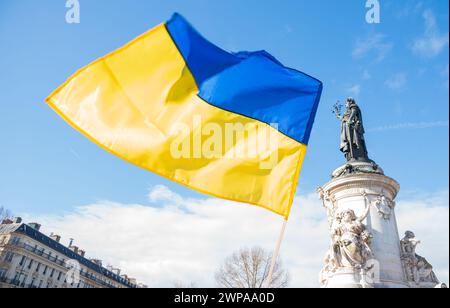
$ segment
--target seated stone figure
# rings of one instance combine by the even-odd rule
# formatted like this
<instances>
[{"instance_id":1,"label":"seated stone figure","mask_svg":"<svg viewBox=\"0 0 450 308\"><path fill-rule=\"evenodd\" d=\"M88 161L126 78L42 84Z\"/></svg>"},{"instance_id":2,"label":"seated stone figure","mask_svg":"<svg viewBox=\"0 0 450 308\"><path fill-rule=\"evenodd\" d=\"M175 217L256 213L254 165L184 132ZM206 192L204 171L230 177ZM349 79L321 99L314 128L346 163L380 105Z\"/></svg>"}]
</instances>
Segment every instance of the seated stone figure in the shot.
<instances>
[{"instance_id":1,"label":"seated stone figure","mask_svg":"<svg viewBox=\"0 0 450 308\"><path fill-rule=\"evenodd\" d=\"M420 241L415 238L415 234L410 231L406 231L404 238L400 241L401 245L401 256L407 280L413 282L417 284L424 283L432 283L439 284L439 281L434 273L432 265L423 257L416 253L416 248Z\"/></svg>"}]
</instances>

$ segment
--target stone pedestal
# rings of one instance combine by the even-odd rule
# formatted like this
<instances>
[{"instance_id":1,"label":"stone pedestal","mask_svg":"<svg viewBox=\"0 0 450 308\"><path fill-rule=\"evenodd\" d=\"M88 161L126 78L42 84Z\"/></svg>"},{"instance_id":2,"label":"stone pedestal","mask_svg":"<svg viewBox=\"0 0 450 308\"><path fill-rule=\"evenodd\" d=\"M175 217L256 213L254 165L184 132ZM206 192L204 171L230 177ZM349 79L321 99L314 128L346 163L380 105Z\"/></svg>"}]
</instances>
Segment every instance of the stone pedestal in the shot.
<instances>
[{"instance_id":1,"label":"stone pedestal","mask_svg":"<svg viewBox=\"0 0 450 308\"><path fill-rule=\"evenodd\" d=\"M336 169L332 175L332 180L317 190L327 211L331 240L330 248L325 257L325 265L320 275L320 281L323 287L334 288L408 288L412 287L425 288L440 286L430 264L422 257L415 253L415 248L418 243L413 232L408 231L404 238L400 241L395 212L395 199L401 186L393 179L385 175L382 169L373 162L352 162Z\"/></svg>"},{"instance_id":2,"label":"stone pedestal","mask_svg":"<svg viewBox=\"0 0 450 308\"><path fill-rule=\"evenodd\" d=\"M329 215L330 230L337 227L336 215L347 210L352 210L357 217L367 216L360 220L372 237L369 246L373 254L364 261L366 268L360 268L349 265L345 267L336 269L328 274L329 278L325 284L328 287L407 287L402 267L400 243L395 214L395 199L400 187L396 181L384 175L382 170L378 166L368 163L356 163L350 168L359 168L359 172L349 171L346 164L333 172L334 179L322 187L320 191Z\"/></svg>"}]
</instances>

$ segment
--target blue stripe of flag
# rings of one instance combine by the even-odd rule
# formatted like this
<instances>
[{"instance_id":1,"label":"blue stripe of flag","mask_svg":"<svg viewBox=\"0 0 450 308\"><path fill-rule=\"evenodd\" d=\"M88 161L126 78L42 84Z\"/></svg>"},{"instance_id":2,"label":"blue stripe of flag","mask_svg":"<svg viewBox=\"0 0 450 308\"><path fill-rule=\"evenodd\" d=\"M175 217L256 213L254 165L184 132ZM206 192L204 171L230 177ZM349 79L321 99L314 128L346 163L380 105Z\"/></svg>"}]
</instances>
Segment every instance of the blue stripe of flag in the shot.
<instances>
[{"instance_id":1,"label":"blue stripe of flag","mask_svg":"<svg viewBox=\"0 0 450 308\"><path fill-rule=\"evenodd\" d=\"M268 124L277 123L279 131L295 140L307 145L322 91L322 82L306 74L284 66L266 51L229 53L216 46L205 39L179 14L175 14L166 25L168 31L187 64L196 81L199 91L198 95L209 104L228 111L246 116Z\"/></svg>"}]
</instances>

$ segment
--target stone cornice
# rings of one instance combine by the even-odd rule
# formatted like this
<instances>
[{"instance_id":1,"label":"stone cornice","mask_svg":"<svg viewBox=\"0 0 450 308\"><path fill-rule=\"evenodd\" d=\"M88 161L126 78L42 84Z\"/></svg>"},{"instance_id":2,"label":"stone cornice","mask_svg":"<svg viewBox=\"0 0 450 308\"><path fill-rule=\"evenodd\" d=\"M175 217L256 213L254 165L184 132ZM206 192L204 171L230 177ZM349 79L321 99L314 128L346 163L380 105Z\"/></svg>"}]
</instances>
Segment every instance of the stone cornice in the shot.
<instances>
[{"instance_id":1,"label":"stone cornice","mask_svg":"<svg viewBox=\"0 0 450 308\"><path fill-rule=\"evenodd\" d=\"M377 174L356 174L354 175L350 175L334 179L324 185L322 188L330 194L334 194L347 189L352 188L372 187L373 186L378 187L382 187L391 193L393 200L398 193L400 189L400 184L396 181L388 176Z\"/></svg>"}]
</instances>

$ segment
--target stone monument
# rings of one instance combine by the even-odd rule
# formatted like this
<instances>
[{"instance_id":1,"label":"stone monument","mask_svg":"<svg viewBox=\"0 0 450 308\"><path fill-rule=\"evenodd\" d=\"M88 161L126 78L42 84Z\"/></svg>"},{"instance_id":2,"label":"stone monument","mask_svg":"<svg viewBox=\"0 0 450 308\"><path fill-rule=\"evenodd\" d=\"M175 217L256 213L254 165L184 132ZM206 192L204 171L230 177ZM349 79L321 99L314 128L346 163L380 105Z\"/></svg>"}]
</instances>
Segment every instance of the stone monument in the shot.
<instances>
[{"instance_id":1,"label":"stone monument","mask_svg":"<svg viewBox=\"0 0 450 308\"><path fill-rule=\"evenodd\" d=\"M395 213L395 199L401 186L393 179L385 175L383 170L369 157L364 136L364 129L361 110L353 98L347 98L345 113L341 114L342 107L338 103L334 107L334 113L341 122L341 136L340 149L344 154L347 162L332 172L332 180L317 190L327 212L331 241L330 247L324 259L325 264L320 274L320 282L323 287L334 288L421 288L442 287L433 271L432 266L422 257L416 254L415 250L418 243L413 232L407 231L403 240L399 238Z\"/></svg>"}]
</instances>

